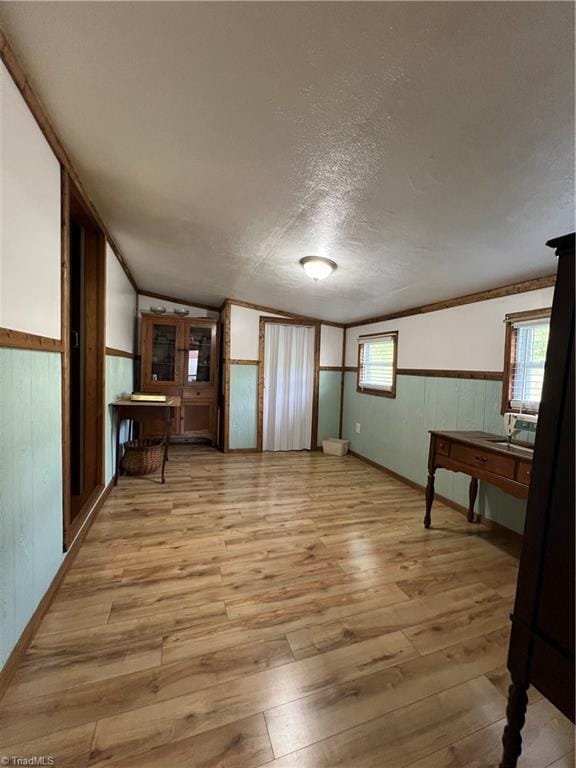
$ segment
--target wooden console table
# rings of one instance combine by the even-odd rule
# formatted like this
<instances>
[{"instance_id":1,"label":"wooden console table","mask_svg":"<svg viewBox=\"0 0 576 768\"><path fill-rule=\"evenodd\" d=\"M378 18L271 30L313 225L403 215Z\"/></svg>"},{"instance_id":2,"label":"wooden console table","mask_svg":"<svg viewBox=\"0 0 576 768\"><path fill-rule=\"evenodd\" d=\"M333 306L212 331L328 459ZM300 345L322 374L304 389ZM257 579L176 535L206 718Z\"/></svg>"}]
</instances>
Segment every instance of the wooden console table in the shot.
<instances>
[{"instance_id":1,"label":"wooden console table","mask_svg":"<svg viewBox=\"0 0 576 768\"><path fill-rule=\"evenodd\" d=\"M161 482L165 483L165 466L168 456L168 449L170 440L172 416L173 409L178 409L181 405L181 398L177 396L170 396L163 402L155 402L135 401L128 399L119 399L110 404L115 408L117 416L116 421L116 462L114 484L117 486L120 468L120 428L123 421L128 420L142 423L149 422L164 422L164 453L161 470Z\"/></svg>"},{"instance_id":2,"label":"wooden console table","mask_svg":"<svg viewBox=\"0 0 576 768\"><path fill-rule=\"evenodd\" d=\"M532 465L532 451L523 449L514 445L507 445L505 437L484 432L466 431L443 432L439 431L431 431L428 465L428 480L426 490L426 511L424 522L426 529L431 527L431 510L434 498L434 483L436 469L441 468L470 475L468 521L475 522L474 508L478 487L478 480L482 480L496 486L518 498L526 499L528 495Z\"/></svg>"}]
</instances>

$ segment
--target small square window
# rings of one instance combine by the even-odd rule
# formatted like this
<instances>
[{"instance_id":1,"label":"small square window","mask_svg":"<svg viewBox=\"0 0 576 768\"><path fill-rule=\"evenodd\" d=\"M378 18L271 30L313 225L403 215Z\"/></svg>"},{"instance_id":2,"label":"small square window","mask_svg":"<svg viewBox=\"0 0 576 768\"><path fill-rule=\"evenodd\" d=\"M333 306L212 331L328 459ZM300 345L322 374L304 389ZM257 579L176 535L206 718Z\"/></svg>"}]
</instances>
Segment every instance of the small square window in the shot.
<instances>
[{"instance_id":1,"label":"small square window","mask_svg":"<svg viewBox=\"0 0 576 768\"><path fill-rule=\"evenodd\" d=\"M359 353L357 391L364 393L394 398L396 393L397 351L398 331L392 331L368 337L359 337Z\"/></svg>"}]
</instances>

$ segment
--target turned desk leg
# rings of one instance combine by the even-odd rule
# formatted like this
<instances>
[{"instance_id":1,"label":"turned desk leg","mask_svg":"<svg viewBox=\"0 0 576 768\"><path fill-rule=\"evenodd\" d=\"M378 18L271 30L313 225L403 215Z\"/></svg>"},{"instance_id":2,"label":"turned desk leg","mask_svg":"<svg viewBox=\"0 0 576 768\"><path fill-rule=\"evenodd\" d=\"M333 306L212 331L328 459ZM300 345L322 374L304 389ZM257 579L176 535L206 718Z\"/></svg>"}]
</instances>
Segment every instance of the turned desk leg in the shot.
<instances>
[{"instance_id":1,"label":"turned desk leg","mask_svg":"<svg viewBox=\"0 0 576 768\"><path fill-rule=\"evenodd\" d=\"M474 508L477 496L478 488L478 482L477 478L472 477L470 482L469 489L469 504L467 520L471 523L475 522Z\"/></svg>"},{"instance_id":2,"label":"turned desk leg","mask_svg":"<svg viewBox=\"0 0 576 768\"><path fill-rule=\"evenodd\" d=\"M169 448L171 431L171 424L170 409L166 408L167 414L165 425L165 440L163 456L162 464L161 469L161 483L164 484L165 482L165 466L168 459Z\"/></svg>"},{"instance_id":3,"label":"turned desk leg","mask_svg":"<svg viewBox=\"0 0 576 768\"><path fill-rule=\"evenodd\" d=\"M429 529L431 525L431 510L434 499L434 491L435 469L430 469L428 475L428 479L426 489L426 508L424 522L425 529Z\"/></svg>"},{"instance_id":4,"label":"turned desk leg","mask_svg":"<svg viewBox=\"0 0 576 768\"><path fill-rule=\"evenodd\" d=\"M118 409L116 409L115 420L115 425L116 429L115 434L115 466L114 485L117 486L120 470L120 430L122 422L122 418L120 413Z\"/></svg>"},{"instance_id":5,"label":"turned desk leg","mask_svg":"<svg viewBox=\"0 0 576 768\"><path fill-rule=\"evenodd\" d=\"M524 725L528 699L527 694L527 686L513 682L509 689L507 710L506 708L507 725L505 726L502 740L503 748L503 754L500 768L516 768L518 759L522 750L522 742L521 731Z\"/></svg>"}]
</instances>

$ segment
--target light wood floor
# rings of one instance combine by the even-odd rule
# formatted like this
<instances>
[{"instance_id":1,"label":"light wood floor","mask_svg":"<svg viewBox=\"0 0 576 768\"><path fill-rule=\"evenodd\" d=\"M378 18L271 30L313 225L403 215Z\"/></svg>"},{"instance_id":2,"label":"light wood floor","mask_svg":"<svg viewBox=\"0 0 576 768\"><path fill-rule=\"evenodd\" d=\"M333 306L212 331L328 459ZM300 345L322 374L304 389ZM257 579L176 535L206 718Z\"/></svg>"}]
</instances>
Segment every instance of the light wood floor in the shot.
<instances>
[{"instance_id":1,"label":"light wood floor","mask_svg":"<svg viewBox=\"0 0 576 768\"><path fill-rule=\"evenodd\" d=\"M165 487L146 479L122 478L98 516L0 707L0 755L54 756L57 768L91 766L225 768L403 768L493 768L498 765L505 704L507 640L517 561L495 537L440 503L435 505L432 531L422 528L423 495L352 457L330 458L319 453L229 455L180 448L173 452ZM522 767L567 768L574 765L573 727L546 701L534 694L529 705Z\"/></svg>"}]
</instances>

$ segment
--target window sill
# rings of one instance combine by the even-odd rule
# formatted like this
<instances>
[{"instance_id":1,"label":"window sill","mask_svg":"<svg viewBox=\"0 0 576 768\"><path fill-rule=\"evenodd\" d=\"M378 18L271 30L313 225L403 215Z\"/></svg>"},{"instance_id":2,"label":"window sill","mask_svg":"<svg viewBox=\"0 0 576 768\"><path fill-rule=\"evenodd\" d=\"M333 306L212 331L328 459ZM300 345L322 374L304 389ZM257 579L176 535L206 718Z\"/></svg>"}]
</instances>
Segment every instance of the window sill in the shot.
<instances>
[{"instance_id":1,"label":"window sill","mask_svg":"<svg viewBox=\"0 0 576 768\"><path fill-rule=\"evenodd\" d=\"M377 389L363 388L357 386L356 390L358 393L376 396L391 398L396 398L396 393L395 388L389 391Z\"/></svg>"},{"instance_id":2,"label":"window sill","mask_svg":"<svg viewBox=\"0 0 576 768\"><path fill-rule=\"evenodd\" d=\"M520 414L522 413L528 415L539 415L539 410L523 409L509 405L505 405L501 410L501 414L508 413L515 413Z\"/></svg>"}]
</instances>

